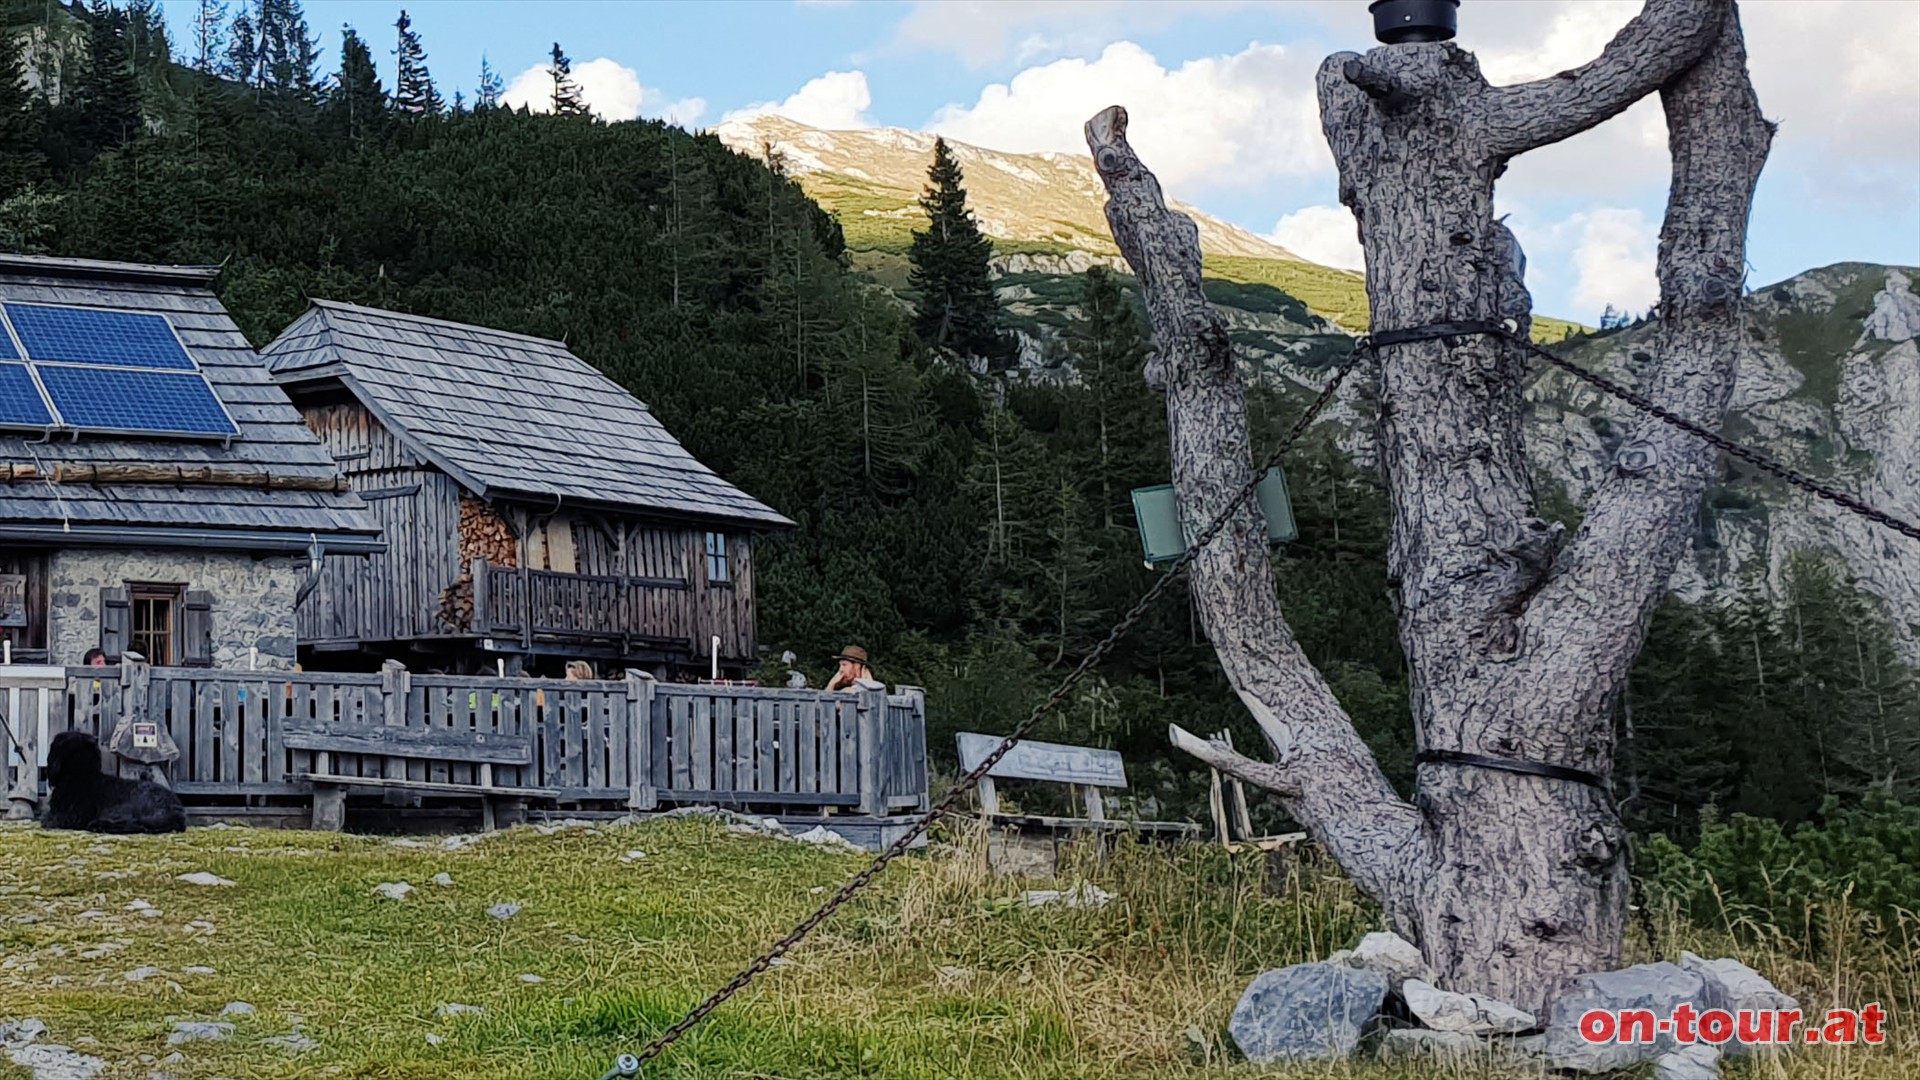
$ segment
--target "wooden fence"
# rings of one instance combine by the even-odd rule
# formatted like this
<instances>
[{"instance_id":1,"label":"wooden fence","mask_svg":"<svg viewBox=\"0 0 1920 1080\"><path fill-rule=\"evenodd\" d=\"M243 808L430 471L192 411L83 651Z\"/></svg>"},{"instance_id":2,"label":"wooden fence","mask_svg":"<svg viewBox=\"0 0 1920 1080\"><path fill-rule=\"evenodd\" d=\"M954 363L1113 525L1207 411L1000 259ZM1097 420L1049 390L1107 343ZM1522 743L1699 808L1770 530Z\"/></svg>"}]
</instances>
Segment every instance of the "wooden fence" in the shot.
<instances>
[{"instance_id":1,"label":"wooden fence","mask_svg":"<svg viewBox=\"0 0 1920 1080\"><path fill-rule=\"evenodd\" d=\"M117 668L0 667L1 791L18 799L38 785L38 765L50 736L68 728L94 733L105 744L120 722L157 722L181 752L162 771L181 796L215 801L311 793L295 776L312 770L312 752L285 747L286 728L330 722L463 732L520 736L533 740L532 765L492 767L494 786L557 789L562 805L607 804L648 811L664 804L775 805L849 808L874 817L928 806L924 693L909 686L892 693L875 683L855 693L666 684L634 671L623 680L579 681L416 675L394 663L378 674L262 672L149 667L132 662ZM333 774L475 784L479 765L335 753L329 767ZM122 761L124 775L144 768Z\"/></svg>"}]
</instances>

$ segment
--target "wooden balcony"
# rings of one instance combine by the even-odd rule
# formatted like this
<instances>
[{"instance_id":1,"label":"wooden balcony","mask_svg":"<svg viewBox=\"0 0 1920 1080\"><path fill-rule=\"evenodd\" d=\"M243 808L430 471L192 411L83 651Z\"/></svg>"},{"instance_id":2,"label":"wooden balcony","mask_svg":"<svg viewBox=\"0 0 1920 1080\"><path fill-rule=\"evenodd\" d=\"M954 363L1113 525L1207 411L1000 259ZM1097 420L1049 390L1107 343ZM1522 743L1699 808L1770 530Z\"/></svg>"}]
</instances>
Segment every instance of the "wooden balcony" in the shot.
<instances>
[{"instance_id":1,"label":"wooden balcony","mask_svg":"<svg viewBox=\"0 0 1920 1080\"><path fill-rule=\"evenodd\" d=\"M471 562L474 597L471 632L480 637L519 644L525 651L536 651L542 646L589 646L616 651L624 655L649 650L700 656L708 654L709 627L692 582L682 579L589 575L491 565L484 557Z\"/></svg>"}]
</instances>

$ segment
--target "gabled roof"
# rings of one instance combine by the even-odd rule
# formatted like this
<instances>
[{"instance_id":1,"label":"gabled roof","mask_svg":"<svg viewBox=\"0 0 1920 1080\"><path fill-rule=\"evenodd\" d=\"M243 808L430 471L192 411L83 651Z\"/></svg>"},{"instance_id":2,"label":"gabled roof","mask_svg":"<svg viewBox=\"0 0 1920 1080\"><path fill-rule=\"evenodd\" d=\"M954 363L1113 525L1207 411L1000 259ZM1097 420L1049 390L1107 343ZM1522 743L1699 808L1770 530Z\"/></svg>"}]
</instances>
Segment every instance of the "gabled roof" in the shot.
<instances>
[{"instance_id":1,"label":"gabled roof","mask_svg":"<svg viewBox=\"0 0 1920 1080\"><path fill-rule=\"evenodd\" d=\"M379 528L365 504L349 490L265 489L268 475L323 486L340 478L339 470L211 290L216 270L0 254L0 301L96 307L158 315L169 321L240 429L230 444L94 434L40 441L37 437L0 432L0 462L13 467L0 476L0 540L44 542L54 546L100 543L209 547L256 551L301 551L315 537L334 552L380 550ZM74 483L71 478L88 466L211 467L227 477L262 477L263 487L185 483ZM67 475L64 482L49 481L58 471Z\"/></svg>"},{"instance_id":2,"label":"gabled roof","mask_svg":"<svg viewBox=\"0 0 1920 1080\"><path fill-rule=\"evenodd\" d=\"M398 438L481 497L583 503L643 514L660 514L761 527L791 526L791 521L722 479L688 453L638 399L555 341L406 314L318 300L263 353L281 386L338 382Z\"/></svg>"}]
</instances>

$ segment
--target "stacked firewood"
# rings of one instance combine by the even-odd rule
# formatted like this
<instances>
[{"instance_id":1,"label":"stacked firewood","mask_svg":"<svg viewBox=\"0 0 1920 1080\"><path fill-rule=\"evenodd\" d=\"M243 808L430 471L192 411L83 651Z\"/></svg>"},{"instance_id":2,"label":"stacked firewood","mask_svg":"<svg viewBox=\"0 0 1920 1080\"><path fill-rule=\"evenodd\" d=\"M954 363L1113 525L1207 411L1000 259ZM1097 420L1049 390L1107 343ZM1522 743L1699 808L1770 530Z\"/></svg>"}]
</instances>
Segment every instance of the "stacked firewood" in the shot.
<instances>
[{"instance_id":1,"label":"stacked firewood","mask_svg":"<svg viewBox=\"0 0 1920 1080\"><path fill-rule=\"evenodd\" d=\"M509 525L487 502L463 493L460 498L459 531L460 574L454 583L442 592L439 619L450 632L464 632L472 625L474 595L471 565L475 558L486 558L493 566L518 566L518 541Z\"/></svg>"}]
</instances>

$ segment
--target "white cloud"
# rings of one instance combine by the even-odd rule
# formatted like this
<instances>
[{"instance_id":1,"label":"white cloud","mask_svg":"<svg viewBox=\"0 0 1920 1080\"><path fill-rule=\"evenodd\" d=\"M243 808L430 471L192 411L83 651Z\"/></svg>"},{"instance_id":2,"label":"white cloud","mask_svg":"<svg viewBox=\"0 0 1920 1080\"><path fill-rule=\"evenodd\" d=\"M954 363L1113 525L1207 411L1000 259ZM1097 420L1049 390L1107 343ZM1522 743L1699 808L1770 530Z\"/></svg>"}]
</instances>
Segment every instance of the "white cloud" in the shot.
<instances>
[{"instance_id":1,"label":"white cloud","mask_svg":"<svg viewBox=\"0 0 1920 1080\"><path fill-rule=\"evenodd\" d=\"M1017 152L1055 151L1086 154L1082 126L1087 118L1108 105L1124 104L1131 117L1129 136L1145 162L1177 196L1186 197L1196 188L1256 185L1271 177L1309 175L1327 170L1331 164L1319 126L1312 79L1320 57L1284 47L1254 44L1237 54L1191 60L1170 70L1137 44L1123 41L1108 45L1095 60L1065 59L1024 70L1007 82L988 85L972 105L950 104L932 116L925 129L984 147Z\"/></svg>"},{"instance_id":2,"label":"white cloud","mask_svg":"<svg viewBox=\"0 0 1920 1080\"><path fill-rule=\"evenodd\" d=\"M868 112L872 104L872 97L864 71L827 72L806 83L801 89L781 102L759 103L728 113L724 119L731 120L770 114L782 116L809 126L826 130L853 130L875 126Z\"/></svg>"},{"instance_id":3,"label":"white cloud","mask_svg":"<svg viewBox=\"0 0 1920 1080\"><path fill-rule=\"evenodd\" d=\"M1642 312L1657 302L1656 256L1657 230L1639 209L1602 208L1576 214L1565 225L1579 230L1579 239L1572 258L1578 275L1574 297L1585 309L1597 311L1610 304L1619 311Z\"/></svg>"},{"instance_id":4,"label":"white cloud","mask_svg":"<svg viewBox=\"0 0 1920 1080\"><path fill-rule=\"evenodd\" d=\"M637 72L611 59L602 57L572 64L570 73L581 90L583 100L595 115L606 121L632 120L642 116L661 119L690 127L703 117L708 106L705 100L697 97L671 101L660 91L644 86ZM550 112L552 107L552 81L545 66L536 66L523 71L508 84L500 100L514 109L524 106L535 112Z\"/></svg>"},{"instance_id":5,"label":"white cloud","mask_svg":"<svg viewBox=\"0 0 1920 1080\"><path fill-rule=\"evenodd\" d=\"M896 28L887 50L902 52L933 51L951 53L973 68L1009 59L1022 63L1065 55L1090 53L1125 36L1163 29L1180 19L1246 7L1249 0L1022 0L1018 4L999 0L922 0L912 6Z\"/></svg>"},{"instance_id":6,"label":"white cloud","mask_svg":"<svg viewBox=\"0 0 1920 1080\"><path fill-rule=\"evenodd\" d=\"M1363 252L1353 214L1343 206L1308 206L1281 218L1267 239L1313 262L1345 269L1359 270L1364 268Z\"/></svg>"}]
</instances>

